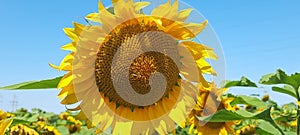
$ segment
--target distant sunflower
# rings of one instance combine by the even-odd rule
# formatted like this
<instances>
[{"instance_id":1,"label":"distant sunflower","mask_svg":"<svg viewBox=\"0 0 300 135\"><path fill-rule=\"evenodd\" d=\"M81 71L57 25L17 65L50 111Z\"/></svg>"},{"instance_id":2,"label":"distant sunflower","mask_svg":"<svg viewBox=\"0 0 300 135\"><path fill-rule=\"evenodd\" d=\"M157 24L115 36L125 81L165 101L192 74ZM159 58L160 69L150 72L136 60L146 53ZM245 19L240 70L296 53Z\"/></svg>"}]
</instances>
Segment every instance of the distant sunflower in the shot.
<instances>
[{"instance_id":1,"label":"distant sunflower","mask_svg":"<svg viewBox=\"0 0 300 135\"><path fill-rule=\"evenodd\" d=\"M188 124L190 125L190 129L189 132L192 133L200 135L225 135L232 134L234 133L233 124L238 124L239 122L240 121L224 122L212 122L204 123L196 118L196 116L206 116L211 114L216 111L224 109L231 110L236 110L239 108L231 106L230 103L233 99L234 98L222 98L222 100L220 96L228 89L225 88L221 89L217 88L214 84L211 84L211 86L209 90L201 88L200 89L200 95L198 98L197 103L193 111L190 115L188 119Z\"/></svg>"},{"instance_id":2,"label":"distant sunflower","mask_svg":"<svg viewBox=\"0 0 300 135\"><path fill-rule=\"evenodd\" d=\"M71 38L72 42L62 47L63 50L72 51L62 61L59 66L49 65L55 68L61 70L69 71L62 79L58 85L60 91L59 96L63 99L61 103L67 105L78 103L81 105L71 110L81 110L78 117L87 121L89 126L97 126L100 132L107 130L112 125L113 134L148 134L157 133L164 134L171 132L175 129L174 123L180 124L183 123L196 103L194 99L196 99L198 94L197 86L209 87L202 74L216 74L210 65L205 59L209 58L217 60L217 56L213 53L213 49L192 40L207 26L207 21L200 23L186 23L185 21L189 16L192 10L187 8L178 12L178 0L171 4L170 0L168 2L157 7L149 15L143 14L143 8L150 4L149 2L133 2L133 0L112 0L113 8L107 10L100 0L99 5L99 12L87 15L86 19L94 22L86 26L74 22L74 28L68 28L64 29L67 36ZM162 75L165 79L157 79ZM140 98L134 95L144 95Z\"/></svg>"},{"instance_id":3,"label":"distant sunflower","mask_svg":"<svg viewBox=\"0 0 300 135\"><path fill-rule=\"evenodd\" d=\"M16 125L12 127L11 127L10 131L10 135L39 135L39 133L35 131L35 130L28 127L24 125L20 124L19 124L17 125Z\"/></svg>"},{"instance_id":4,"label":"distant sunflower","mask_svg":"<svg viewBox=\"0 0 300 135\"><path fill-rule=\"evenodd\" d=\"M43 134L44 135L49 135L47 134L52 135L63 135L53 126L47 125L47 123L43 121L39 121L35 123L32 123L32 125L36 127L36 130L42 132ZM24 129L26 129L25 127Z\"/></svg>"}]
</instances>

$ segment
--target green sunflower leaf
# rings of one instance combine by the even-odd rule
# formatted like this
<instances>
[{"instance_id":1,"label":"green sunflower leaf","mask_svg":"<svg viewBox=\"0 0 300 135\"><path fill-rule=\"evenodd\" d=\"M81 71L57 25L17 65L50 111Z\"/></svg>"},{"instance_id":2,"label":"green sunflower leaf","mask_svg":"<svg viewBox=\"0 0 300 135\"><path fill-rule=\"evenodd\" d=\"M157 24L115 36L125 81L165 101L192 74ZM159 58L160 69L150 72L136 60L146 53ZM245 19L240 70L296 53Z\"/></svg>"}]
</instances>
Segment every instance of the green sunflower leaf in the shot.
<instances>
[{"instance_id":1,"label":"green sunflower leaf","mask_svg":"<svg viewBox=\"0 0 300 135\"><path fill-rule=\"evenodd\" d=\"M286 85L282 88L278 87L272 87L272 90L276 92L278 92L289 95L293 97L297 98L297 96L296 92L294 88L288 85Z\"/></svg>"},{"instance_id":2,"label":"green sunflower leaf","mask_svg":"<svg viewBox=\"0 0 300 135\"><path fill-rule=\"evenodd\" d=\"M57 129L61 134L65 135L70 134L69 131L69 129L67 127L63 126L58 126Z\"/></svg>"},{"instance_id":3,"label":"green sunflower leaf","mask_svg":"<svg viewBox=\"0 0 300 135\"><path fill-rule=\"evenodd\" d=\"M268 135L279 135L281 134L280 131L277 130L273 125L266 121L260 120L258 120L257 130L255 131L259 134Z\"/></svg>"},{"instance_id":4,"label":"green sunflower leaf","mask_svg":"<svg viewBox=\"0 0 300 135\"><path fill-rule=\"evenodd\" d=\"M0 87L0 90L11 90L28 89L47 89L56 88L59 82L62 78L62 76L60 77L58 77L51 79L37 81L33 81L25 82L21 83L8 86L2 87Z\"/></svg>"},{"instance_id":5,"label":"green sunflower leaf","mask_svg":"<svg viewBox=\"0 0 300 135\"><path fill-rule=\"evenodd\" d=\"M259 99L255 97L252 97L244 95L238 95L240 96L236 96L234 100L230 103L233 105L241 104L245 104L253 106L260 108L261 107L266 107L267 105L268 104Z\"/></svg>"},{"instance_id":6,"label":"green sunflower leaf","mask_svg":"<svg viewBox=\"0 0 300 135\"><path fill-rule=\"evenodd\" d=\"M247 78L243 76L239 81L227 81L225 82L223 87L225 88L236 87L257 87L257 85L253 82Z\"/></svg>"},{"instance_id":7,"label":"green sunflower leaf","mask_svg":"<svg viewBox=\"0 0 300 135\"><path fill-rule=\"evenodd\" d=\"M241 120L254 119L258 119L263 120L267 122L276 128L282 135L283 133L282 131L278 126L273 120L270 115L270 112L271 108L269 108L257 113L252 113L245 110L229 111L231 110L221 110L212 115L208 116L204 116L202 117L196 116L199 121L210 122L224 122L236 120Z\"/></svg>"},{"instance_id":8,"label":"green sunflower leaf","mask_svg":"<svg viewBox=\"0 0 300 135\"><path fill-rule=\"evenodd\" d=\"M282 84L286 84L291 86L295 89L298 89L300 84L300 73L296 73L291 75L292 76L288 76L285 72L280 69L279 69L275 72L277 73L273 73L265 75L260 79L259 83L269 85Z\"/></svg>"},{"instance_id":9,"label":"green sunflower leaf","mask_svg":"<svg viewBox=\"0 0 300 135\"><path fill-rule=\"evenodd\" d=\"M289 95L296 98L300 98L298 97L297 96L297 90L299 90L300 82L300 73L296 73L291 75L287 75L285 72L280 69L279 69L275 72L277 73L273 73L265 75L261 78L259 83L267 85L273 85L282 84L286 84L282 87L272 87L272 90L276 92L278 92Z\"/></svg>"},{"instance_id":10,"label":"green sunflower leaf","mask_svg":"<svg viewBox=\"0 0 300 135\"><path fill-rule=\"evenodd\" d=\"M198 117L197 118L201 121L218 122L223 122L237 120L253 119L257 119L264 118L259 116L263 115L268 114L269 109L267 109L259 113L252 113L245 110L229 111L231 110L221 110L214 114L210 116Z\"/></svg>"},{"instance_id":11,"label":"green sunflower leaf","mask_svg":"<svg viewBox=\"0 0 300 135\"><path fill-rule=\"evenodd\" d=\"M19 118L14 118L12 123L11 126L11 127L19 124L25 125L29 125L32 123L30 121Z\"/></svg>"}]
</instances>

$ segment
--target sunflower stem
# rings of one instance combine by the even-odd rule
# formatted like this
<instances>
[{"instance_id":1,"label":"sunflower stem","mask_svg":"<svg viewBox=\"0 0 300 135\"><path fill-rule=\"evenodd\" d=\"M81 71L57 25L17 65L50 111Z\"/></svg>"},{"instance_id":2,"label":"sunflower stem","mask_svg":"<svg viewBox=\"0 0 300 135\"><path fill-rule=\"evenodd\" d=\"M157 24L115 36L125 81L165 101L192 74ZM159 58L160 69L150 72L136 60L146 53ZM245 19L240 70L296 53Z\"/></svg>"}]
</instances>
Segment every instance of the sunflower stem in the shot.
<instances>
[{"instance_id":1,"label":"sunflower stem","mask_svg":"<svg viewBox=\"0 0 300 135\"><path fill-rule=\"evenodd\" d=\"M297 112L297 120L296 118L297 122L297 135L299 135L300 134L300 130L299 125L300 127L300 122L299 118L300 116L300 112L298 102L299 104L300 100L298 98L297 107L298 105Z\"/></svg>"},{"instance_id":2,"label":"sunflower stem","mask_svg":"<svg viewBox=\"0 0 300 135\"><path fill-rule=\"evenodd\" d=\"M300 127L299 129L300 123L299 119L300 115L300 111L299 108L300 110L299 106L300 98L299 94L299 90L300 86L297 90L295 87L297 99L297 118L296 116L297 124L297 135L299 135L300 133Z\"/></svg>"}]
</instances>

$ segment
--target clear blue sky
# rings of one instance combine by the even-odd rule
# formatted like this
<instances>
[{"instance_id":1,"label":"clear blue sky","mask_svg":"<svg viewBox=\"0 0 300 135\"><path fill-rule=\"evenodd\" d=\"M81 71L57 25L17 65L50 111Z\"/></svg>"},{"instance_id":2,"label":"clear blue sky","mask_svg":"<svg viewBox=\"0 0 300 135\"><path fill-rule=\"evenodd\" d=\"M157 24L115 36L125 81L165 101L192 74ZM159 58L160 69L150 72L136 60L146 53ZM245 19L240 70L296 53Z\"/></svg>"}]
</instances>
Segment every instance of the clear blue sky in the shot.
<instances>
[{"instance_id":1,"label":"clear blue sky","mask_svg":"<svg viewBox=\"0 0 300 135\"><path fill-rule=\"evenodd\" d=\"M238 79L244 75L257 82L262 74L274 72L277 68L281 68L289 73L300 72L300 66L299 62L300 54L300 13L300 0L291 0L287 1L275 0L271 1L253 0L243 0L245 1L231 0L222 1L216 0L183 0L188 4L192 5L206 17L217 33L222 43L226 59L227 70L226 71L227 79ZM83 17L87 14L97 10L97 0L88 0L84 1L74 0L58 0L44 1L28 0L24 1L16 0L11 0L7 1L1 0L0 9L0 15L1 19L0 24L0 43L1 47L0 52L1 67L0 74L0 86L3 86L30 80L36 80L55 77L64 74L52 69L48 66L48 62L58 64L67 52L60 50L60 47L69 41L62 31L63 27L72 27L72 21L83 22ZM56 98L57 90L46 90L42 91L0 91L0 109L11 110L11 102L15 94L18 101L18 107L32 108L37 107L49 111L59 112L64 110L64 106L60 105L58 99ZM277 94L271 93L272 98L281 102L291 102L292 100ZM251 92L239 89L235 89L233 92L240 93L262 92L268 89L252 90ZM103 0L107 6L109 4L108 0Z\"/></svg>"}]
</instances>

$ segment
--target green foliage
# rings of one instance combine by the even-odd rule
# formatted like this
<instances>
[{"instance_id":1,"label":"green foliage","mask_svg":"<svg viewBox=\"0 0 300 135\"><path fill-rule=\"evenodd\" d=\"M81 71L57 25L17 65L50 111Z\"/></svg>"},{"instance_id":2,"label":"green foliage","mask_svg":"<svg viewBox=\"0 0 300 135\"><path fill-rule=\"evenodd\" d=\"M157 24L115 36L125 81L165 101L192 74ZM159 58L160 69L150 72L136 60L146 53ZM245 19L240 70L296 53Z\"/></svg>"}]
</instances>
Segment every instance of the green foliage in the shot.
<instances>
[{"instance_id":1,"label":"green foliage","mask_svg":"<svg viewBox=\"0 0 300 135\"><path fill-rule=\"evenodd\" d=\"M263 107L267 107L268 105L266 103L259 99L255 97L252 97L244 95L239 95L238 97L237 95L231 103L232 105L243 104L254 106L259 108Z\"/></svg>"},{"instance_id":2,"label":"green foliage","mask_svg":"<svg viewBox=\"0 0 300 135\"><path fill-rule=\"evenodd\" d=\"M272 90L276 92L283 93L291 96L295 98L297 98L297 95L295 89L289 85L284 85L282 88L274 86L273 88L272 86Z\"/></svg>"},{"instance_id":3,"label":"green foliage","mask_svg":"<svg viewBox=\"0 0 300 135\"><path fill-rule=\"evenodd\" d=\"M299 123L295 125L295 121L299 118L299 114L298 106L294 103L286 104L282 106L278 105L275 101L269 100L263 100L253 96L227 94L222 97L233 98L233 99L230 103L231 106L245 107L244 109L234 110L218 110L214 115L199 117L201 116L196 116L199 121L206 122L224 122L241 121L241 123L233 126L236 131L245 132L247 126L252 128L255 127L255 134L274 135L280 134L291 135L296 135ZM76 122L53 113L46 112L39 109L34 109L30 112L24 109L20 109L13 113L15 117L10 127L21 124L33 129L40 133L46 132L38 130L37 122L43 122L48 126L55 127L60 134L69 134L78 135L82 134L91 135L95 135L95 129L88 129L86 124L84 121ZM266 85L276 85L280 84L283 86L273 86L271 90L289 95L299 100L300 73L288 75L283 71L279 69L276 73L268 74L264 76L260 79L259 83ZM39 89L56 88L62 77L57 77L57 78L45 80L27 82L4 87L1 87L0 90ZM238 87L257 87L257 85L246 77L242 77L239 81L227 81L224 86L225 88ZM175 133L182 135L188 134L189 125L185 128L177 128ZM76 123L82 123L78 125L81 129L74 132L70 129L70 125L74 125ZM76 113L72 113L68 112L69 116L75 118ZM248 110L246 107L252 107ZM114 9L110 9L112 13Z\"/></svg>"},{"instance_id":4,"label":"green foliage","mask_svg":"<svg viewBox=\"0 0 300 135\"><path fill-rule=\"evenodd\" d=\"M273 125L266 121L260 120L258 122L257 129L258 127L257 132L257 133L263 135L279 135L281 134Z\"/></svg>"},{"instance_id":5,"label":"green foliage","mask_svg":"<svg viewBox=\"0 0 300 135\"><path fill-rule=\"evenodd\" d=\"M255 113L251 113L245 110L232 111L228 110L223 110L219 111L213 115L209 116L201 117L197 117L200 121L213 122L224 122L236 120L242 120L253 119L257 119L264 120L268 122L275 127L278 131L282 132L280 128L277 126L273 120L270 115L270 109L272 108L269 108L262 111L263 112Z\"/></svg>"},{"instance_id":6,"label":"green foliage","mask_svg":"<svg viewBox=\"0 0 300 135\"><path fill-rule=\"evenodd\" d=\"M25 82L21 83L8 86L2 87L0 87L0 90L16 90L33 89L45 89L56 88L59 82L62 78L63 77L58 77L56 78L50 79L37 81L33 81Z\"/></svg>"},{"instance_id":7,"label":"green foliage","mask_svg":"<svg viewBox=\"0 0 300 135\"><path fill-rule=\"evenodd\" d=\"M237 86L242 87L257 87L257 85L253 82L247 78L246 77L242 77L239 81L226 81L224 87L224 88L237 87Z\"/></svg>"},{"instance_id":8,"label":"green foliage","mask_svg":"<svg viewBox=\"0 0 300 135\"><path fill-rule=\"evenodd\" d=\"M265 75L260 79L260 83L262 84L271 85L281 84L285 84L284 86L280 88L281 87L272 87L272 90L278 92L282 93L287 94L295 98L300 99L298 90L300 85L300 74L298 73L293 74L289 76L283 71L279 69L278 69L276 73L273 73Z\"/></svg>"},{"instance_id":9,"label":"green foliage","mask_svg":"<svg viewBox=\"0 0 300 135\"><path fill-rule=\"evenodd\" d=\"M46 127L44 126L54 127L60 134L64 135L69 134L78 135L82 134L91 135L95 135L95 129L88 129L87 126L84 121L80 121L75 119L74 115L76 115L76 113L65 112L59 115L50 112L46 112L39 109L34 109L30 112L25 109L20 109L16 111L11 113L12 114L14 115L14 119L12 124L10 125L10 129L11 128L20 124L28 127L33 130L37 131L38 133L42 133L46 132L45 130L38 126ZM72 129L69 128L73 126L77 127Z\"/></svg>"},{"instance_id":10,"label":"green foliage","mask_svg":"<svg viewBox=\"0 0 300 135\"><path fill-rule=\"evenodd\" d=\"M283 71L280 69L278 69L276 73L273 73L265 75L260 79L260 83L263 84L271 85L278 84L287 84L291 86L295 89L298 89L300 84L300 74L298 73L293 74L289 76Z\"/></svg>"}]
</instances>

